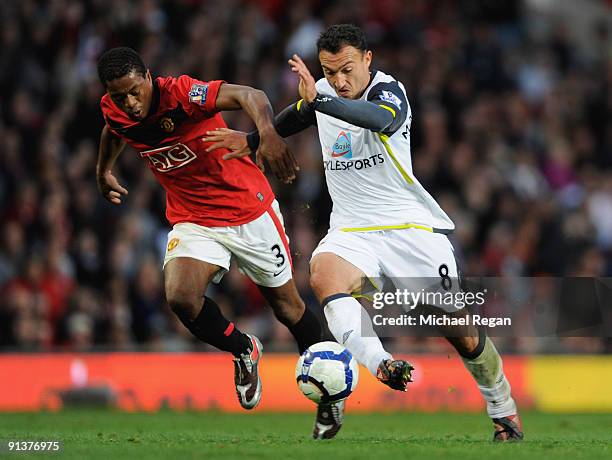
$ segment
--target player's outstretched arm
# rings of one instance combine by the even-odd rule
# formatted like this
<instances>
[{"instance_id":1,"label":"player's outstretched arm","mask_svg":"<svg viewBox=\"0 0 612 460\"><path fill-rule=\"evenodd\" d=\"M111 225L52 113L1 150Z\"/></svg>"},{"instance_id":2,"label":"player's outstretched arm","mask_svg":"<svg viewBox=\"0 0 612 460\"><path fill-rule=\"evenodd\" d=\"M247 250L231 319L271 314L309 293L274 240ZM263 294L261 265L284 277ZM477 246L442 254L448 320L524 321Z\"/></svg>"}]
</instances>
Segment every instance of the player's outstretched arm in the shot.
<instances>
[{"instance_id":1,"label":"player's outstretched arm","mask_svg":"<svg viewBox=\"0 0 612 460\"><path fill-rule=\"evenodd\" d=\"M301 98L299 101L290 105L277 114L274 121L275 128L279 135L284 138L288 137L302 131L308 127L316 124L316 119L314 110L309 107ZM248 133L246 140L251 151L256 151L260 141L259 131L255 130Z\"/></svg>"},{"instance_id":2,"label":"player's outstretched arm","mask_svg":"<svg viewBox=\"0 0 612 460\"><path fill-rule=\"evenodd\" d=\"M315 110L360 127L376 132L385 132L394 124L395 118L395 113L399 112L399 109L394 108L390 110L384 108L380 105L364 100L354 100L323 95L317 95L313 102L313 106Z\"/></svg>"},{"instance_id":3,"label":"player's outstretched arm","mask_svg":"<svg viewBox=\"0 0 612 460\"><path fill-rule=\"evenodd\" d=\"M272 108L268 99L264 92L247 86L227 84L222 84L219 90L216 101L216 110L230 110L243 109L254 122L260 135L260 142L256 154L256 164L264 171L264 159L267 161L276 177L283 182L288 183L295 179L296 172L298 168L297 163L284 142L275 129Z\"/></svg>"},{"instance_id":4,"label":"player's outstretched arm","mask_svg":"<svg viewBox=\"0 0 612 460\"><path fill-rule=\"evenodd\" d=\"M119 184L116 178L112 173L112 168L117 158L125 146L125 142L120 138L112 133L105 125L101 134L101 136L96 171L96 177L99 190L106 199L112 203L117 205L121 204L121 196L129 194L127 190Z\"/></svg>"},{"instance_id":5,"label":"player's outstretched arm","mask_svg":"<svg viewBox=\"0 0 612 460\"><path fill-rule=\"evenodd\" d=\"M232 152L226 155L222 158L227 159L242 157L249 155L259 149L260 137L258 130L254 130L247 134L242 132L223 128L220 128L214 131L207 132L207 136L203 138L204 141L212 143L206 151L210 151L219 148L224 148L228 149ZM302 131L312 125L316 124L316 118L313 110L309 110L307 105L301 100L288 106L275 116L274 121L274 125L277 132L281 137L285 138Z\"/></svg>"}]
</instances>

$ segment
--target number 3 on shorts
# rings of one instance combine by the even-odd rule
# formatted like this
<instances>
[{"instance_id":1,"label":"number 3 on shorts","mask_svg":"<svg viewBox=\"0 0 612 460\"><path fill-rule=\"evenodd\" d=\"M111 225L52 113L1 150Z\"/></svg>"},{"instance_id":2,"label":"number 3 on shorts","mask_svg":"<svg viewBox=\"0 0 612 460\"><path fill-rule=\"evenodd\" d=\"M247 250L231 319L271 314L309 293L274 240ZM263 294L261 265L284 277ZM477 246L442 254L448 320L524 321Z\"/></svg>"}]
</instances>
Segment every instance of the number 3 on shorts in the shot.
<instances>
[{"instance_id":1,"label":"number 3 on shorts","mask_svg":"<svg viewBox=\"0 0 612 460\"><path fill-rule=\"evenodd\" d=\"M280 262L277 262L276 265L279 268L283 266L285 262L285 257L282 253L280 246L276 244L271 247L271 249L274 254L276 258L280 259Z\"/></svg>"}]
</instances>

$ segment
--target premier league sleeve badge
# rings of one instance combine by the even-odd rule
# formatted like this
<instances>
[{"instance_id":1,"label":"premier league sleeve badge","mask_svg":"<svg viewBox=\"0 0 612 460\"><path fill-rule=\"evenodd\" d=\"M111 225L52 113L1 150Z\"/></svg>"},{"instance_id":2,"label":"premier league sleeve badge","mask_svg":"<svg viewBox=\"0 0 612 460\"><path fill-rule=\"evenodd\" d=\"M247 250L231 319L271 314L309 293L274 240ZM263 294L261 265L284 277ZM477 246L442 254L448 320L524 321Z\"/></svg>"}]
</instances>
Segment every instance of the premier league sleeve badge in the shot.
<instances>
[{"instance_id":1,"label":"premier league sleeve badge","mask_svg":"<svg viewBox=\"0 0 612 460\"><path fill-rule=\"evenodd\" d=\"M208 89L208 84L199 84L197 83L192 85L189 94L189 101L203 106L206 104L206 100Z\"/></svg>"}]
</instances>

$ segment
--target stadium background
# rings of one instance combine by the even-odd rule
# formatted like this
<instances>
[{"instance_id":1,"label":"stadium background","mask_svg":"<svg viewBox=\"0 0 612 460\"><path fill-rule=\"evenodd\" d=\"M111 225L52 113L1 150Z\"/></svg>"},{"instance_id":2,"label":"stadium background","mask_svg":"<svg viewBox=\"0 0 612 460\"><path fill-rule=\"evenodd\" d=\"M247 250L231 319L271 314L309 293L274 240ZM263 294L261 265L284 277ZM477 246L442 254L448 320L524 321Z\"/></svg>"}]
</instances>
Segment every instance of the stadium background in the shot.
<instances>
[{"instance_id":1,"label":"stadium background","mask_svg":"<svg viewBox=\"0 0 612 460\"><path fill-rule=\"evenodd\" d=\"M165 197L139 156L127 149L118 161L117 172L131 194L120 208L106 203L97 192L94 171L102 120L98 104L103 91L96 74L96 58L110 46L129 45L140 51L154 75L187 74L206 80L219 79L264 89L277 111L297 99L297 83L285 61L295 51L305 58L315 76L320 76L314 45L319 32L331 23L352 22L365 27L374 56L373 66L387 71L405 84L413 111L412 134L414 173L456 222L455 242L465 274L476 276L612 276L612 167L610 118L612 71L610 1L530 0L512 2L396 0L360 1L126 1L29 0L0 2L0 273L0 365L11 378L2 379L0 409L32 409L44 406L41 391L109 382L117 389L163 380L153 369L184 369L228 376L221 399L193 402L193 407L223 407L232 392L230 360L217 354L155 354L151 352L210 350L194 340L173 317L165 303L160 269L168 230L163 214ZM612 368L607 356L579 359L558 354L610 354L612 342L603 338L499 339L495 342L508 357L509 376L515 388L525 388L522 402L546 409L544 386L556 378L569 380L577 365L587 377L558 389L556 411L570 394L585 394L588 401L567 406L567 410L612 410L612 393L600 387ZM288 141L302 168L297 183L286 187L271 180L282 207L294 257L296 282L310 309L319 308L308 287L308 257L326 231L331 206L326 192L316 131L310 129ZM294 346L288 332L275 320L253 284L233 269L211 294L240 327L261 337L268 351L291 352ZM416 357L430 373L430 397L423 410L481 408L479 401L468 407L448 403L459 388L477 395L444 340L400 338L387 342L392 351L429 354ZM294 355L266 356L271 381L284 383ZM374 407L386 395L376 390L365 376L360 395ZM249 130L252 123L239 112L224 116L231 128ZM150 408L160 407L164 396L176 390L166 372L169 386L158 390ZM453 368L437 380L435 368ZM42 386L30 395L34 374ZM150 352L146 355L108 354L102 352ZM285 408L301 404L287 399Z\"/></svg>"}]
</instances>

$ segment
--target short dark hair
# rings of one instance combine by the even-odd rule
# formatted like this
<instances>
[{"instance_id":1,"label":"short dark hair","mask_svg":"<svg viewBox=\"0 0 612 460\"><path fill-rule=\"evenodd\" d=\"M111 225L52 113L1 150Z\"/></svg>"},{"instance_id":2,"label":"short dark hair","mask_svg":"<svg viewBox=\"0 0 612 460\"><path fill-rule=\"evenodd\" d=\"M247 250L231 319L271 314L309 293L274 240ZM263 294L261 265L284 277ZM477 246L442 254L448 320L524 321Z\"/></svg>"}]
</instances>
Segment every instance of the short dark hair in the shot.
<instances>
[{"instance_id":1,"label":"short dark hair","mask_svg":"<svg viewBox=\"0 0 612 460\"><path fill-rule=\"evenodd\" d=\"M362 51L367 50L367 42L365 34L362 29L352 24L340 24L331 26L321 34L317 42L318 53L324 50L336 54L343 46L352 46Z\"/></svg>"},{"instance_id":2,"label":"short dark hair","mask_svg":"<svg viewBox=\"0 0 612 460\"><path fill-rule=\"evenodd\" d=\"M107 82L123 77L133 71L145 77L147 69L141 57L134 49L127 47L118 47L108 50L102 54L98 61L97 68L100 81L106 87Z\"/></svg>"}]
</instances>

